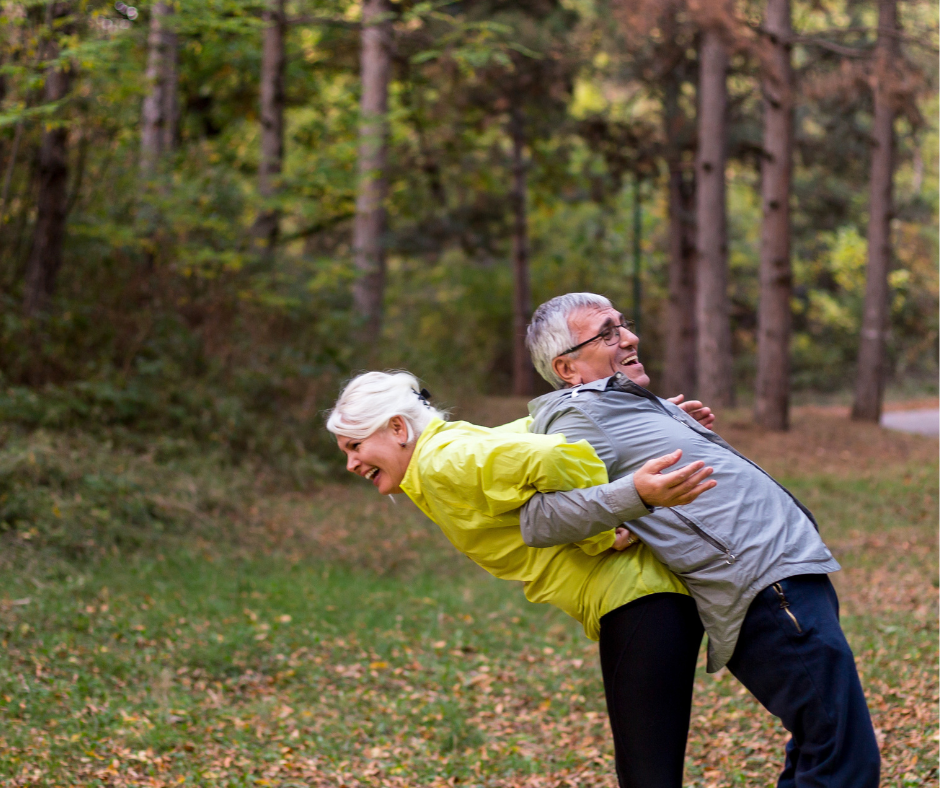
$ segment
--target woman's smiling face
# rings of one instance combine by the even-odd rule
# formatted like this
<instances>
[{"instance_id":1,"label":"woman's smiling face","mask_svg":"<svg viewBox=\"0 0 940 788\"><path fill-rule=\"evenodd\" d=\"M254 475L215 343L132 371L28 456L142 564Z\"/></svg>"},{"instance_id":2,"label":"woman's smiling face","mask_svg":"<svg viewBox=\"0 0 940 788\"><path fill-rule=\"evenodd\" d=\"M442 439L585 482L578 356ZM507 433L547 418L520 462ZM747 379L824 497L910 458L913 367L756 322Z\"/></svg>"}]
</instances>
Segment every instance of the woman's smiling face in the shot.
<instances>
[{"instance_id":1,"label":"woman's smiling face","mask_svg":"<svg viewBox=\"0 0 940 788\"><path fill-rule=\"evenodd\" d=\"M401 484L414 450L414 444L408 442L408 434L404 420L397 416L392 418L386 428L378 430L368 437L361 440L344 436L337 436L338 447L347 455L347 470L371 481L381 495L402 493Z\"/></svg>"}]
</instances>

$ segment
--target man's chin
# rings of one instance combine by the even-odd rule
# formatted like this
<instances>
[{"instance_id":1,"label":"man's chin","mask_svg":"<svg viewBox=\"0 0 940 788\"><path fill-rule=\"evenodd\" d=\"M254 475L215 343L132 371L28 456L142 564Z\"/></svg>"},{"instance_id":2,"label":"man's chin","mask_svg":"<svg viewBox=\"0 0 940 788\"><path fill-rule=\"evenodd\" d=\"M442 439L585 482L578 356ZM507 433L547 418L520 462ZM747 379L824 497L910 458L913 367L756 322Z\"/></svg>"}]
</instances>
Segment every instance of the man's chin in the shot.
<instances>
[{"instance_id":1,"label":"man's chin","mask_svg":"<svg viewBox=\"0 0 940 788\"><path fill-rule=\"evenodd\" d=\"M628 365L621 368L628 379L640 386L647 388L650 382L649 376L645 372L644 368L642 364L636 364Z\"/></svg>"}]
</instances>

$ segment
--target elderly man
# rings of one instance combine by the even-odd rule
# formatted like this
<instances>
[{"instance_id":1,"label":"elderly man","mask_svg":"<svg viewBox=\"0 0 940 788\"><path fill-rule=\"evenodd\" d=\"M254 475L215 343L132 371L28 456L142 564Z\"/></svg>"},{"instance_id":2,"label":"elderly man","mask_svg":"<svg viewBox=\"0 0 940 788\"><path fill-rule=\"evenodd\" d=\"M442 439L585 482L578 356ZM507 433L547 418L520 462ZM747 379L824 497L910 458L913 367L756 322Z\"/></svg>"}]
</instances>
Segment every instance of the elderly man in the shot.
<instances>
[{"instance_id":1,"label":"elderly man","mask_svg":"<svg viewBox=\"0 0 940 788\"><path fill-rule=\"evenodd\" d=\"M649 514L629 522L630 531L687 584L709 637L708 672L725 667L791 732L778 788L877 788L881 758L852 653L839 624L837 596L826 574L840 568L821 539L811 513L788 491L756 465L674 405L648 392L649 379L638 357L638 339L631 324L602 296L584 293L560 296L538 307L528 331L527 343L537 371L558 390L530 402L533 432L563 433L570 442L587 439L607 466L610 483L601 487L535 496L525 507L520 518L524 541L531 546L542 547L581 540L620 524L642 499L634 480L647 462L669 452L712 467L716 490L678 507L649 509ZM631 691L627 676L621 690Z\"/></svg>"}]
</instances>

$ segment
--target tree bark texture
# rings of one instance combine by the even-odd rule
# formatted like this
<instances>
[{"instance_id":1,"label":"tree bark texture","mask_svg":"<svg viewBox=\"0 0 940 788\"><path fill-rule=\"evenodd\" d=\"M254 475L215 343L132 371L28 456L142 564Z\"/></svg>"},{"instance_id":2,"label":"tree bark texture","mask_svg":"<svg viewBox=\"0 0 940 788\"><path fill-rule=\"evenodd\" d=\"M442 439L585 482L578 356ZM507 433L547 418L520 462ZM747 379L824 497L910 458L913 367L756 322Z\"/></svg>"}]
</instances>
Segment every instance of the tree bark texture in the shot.
<instances>
[{"instance_id":1,"label":"tree bark texture","mask_svg":"<svg viewBox=\"0 0 940 788\"><path fill-rule=\"evenodd\" d=\"M260 94L261 142L258 189L262 200L269 201L276 195L276 183L283 167L286 50L285 52L286 27L285 0L271 0L263 15L266 26L263 41ZM253 233L269 249L276 243L279 226L279 211L269 205L262 207L255 221Z\"/></svg>"},{"instance_id":2,"label":"tree bark texture","mask_svg":"<svg viewBox=\"0 0 940 788\"><path fill-rule=\"evenodd\" d=\"M164 30L165 52L164 63L165 87L163 99L164 108L163 112L164 121L161 148L163 155L169 154L177 148L179 137L179 123L180 117L178 93L179 77L179 56L178 37L176 31L172 28ZM170 6L171 13L175 13L174 8Z\"/></svg>"},{"instance_id":3,"label":"tree bark texture","mask_svg":"<svg viewBox=\"0 0 940 788\"><path fill-rule=\"evenodd\" d=\"M695 186L694 173L683 166L680 131L685 121L679 105L681 86L679 78L673 73L667 74L664 86L664 131L669 179L668 207L669 233L668 296L665 314L665 364L662 389L668 397L681 393L691 397L696 388L695 254Z\"/></svg>"},{"instance_id":4,"label":"tree bark texture","mask_svg":"<svg viewBox=\"0 0 940 788\"><path fill-rule=\"evenodd\" d=\"M527 396L532 394L534 381L533 368L525 343L526 329L532 312L529 270L529 245L527 227L527 189L526 166L524 157L526 140L523 113L516 104L511 110L510 123L510 133L512 141L512 184L511 199L513 219L513 261L514 283L513 312L513 374L512 387L514 396Z\"/></svg>"},{"instance_id":5,"label":"tree bark texture","mask_svg":"<svg viewBox=\"0 0 940 788\"><path fill-rule=\"evenodd\" d=\"M30 254L27 263L25 281L24 310L27 315L33 316L44 310L55 288L56 278L61 266L67 209L68 147L68 128L58 124L45 130L42 134L38 165L38 178L37 215ZM66 97L70 89L72 76L70 66L53 64L47 68L45 76L44 98L47 103L57 102ZM58 19L71 13L69 3L56 3L52 15ZM54 38L47 46L47 60L55 60L59 53L58 43Z\"/></svg>"},{"instance_id":6,"label":"tree bark texture","mask_svg":"<svg viewBox=\"0 0 940 788\"><path fill-rule=\"evenodd\" d=\"M792 270L790 255L790 194L793 141L793 79L790 41L792 37L790 0L767 0L764 43L768 50L764 57L762 79L764 126L761 184L763 215L760 260L760 289L757 338L757 369L755 399L755 422L769 430L784 431L789 428L789 398Z\"/></svg>"},{"instance_id":7,"label":"tree bark texture","mask_svg":"<svg viewBox=\"0 0 940 788\"><path fill-rule=\"evenodd\" d=\"M726 46L718 29L710 28L703 31L699 61L698 119L698 148L696 160L696 301L698 397L713 407L724 407L733 404L731 335L729 313L725 178L728 56Z\"/></svg>"},{"instance_id":8,"label":"tree bark texture","mask_svg":"<svg viewBox=\"0 0 940 788\"><path fill-rule=\"evenodd\" d=\"M387 0L365 0L363 4L361 46L361 114L359 138L358 185L353 241L355 266L358 277L353 292L355 306L360 314L369 321L373 336L380 327L385 278L385 261L384 240L386 221L385 201L387 194L386 166L388 127L387 121L388 91L391 63L391 26L388 20L389 8Z\"/></svg>"},{"instance_id":9,"label":"tree bark texture","mask_svg":"<svg viewBox=\"0 0 940 788\"><path fill-rule=\"evenodd\" d=\"M896 0L879 0L879 32L875 66L873 137L874 148L871 161L867 275L858 359L858 367L852 416L856 420L880 422L886 372L885 348L889 317L889 290L888 281L892 260L890 226L893 215L894 123L896 112L893 93L893 64L898 55L898 25Z\"/></svg>"},{"instance_id":10,"label":"tree bark texture","mask_svg":"<svg viewBox=\"0 0 940 788\"><path fill-rule=\"evenodd\" d=\"M148 43L148 56L145 77L149 89L142 106L141 150L140 162L141 174L146 178L152 177L156 171L161 157L174 148L178 111L177 96L177 55L176 35L168 26L169 18L175 11L170 3L157 2L152 6Z\"/></svg>"}]
</instances>

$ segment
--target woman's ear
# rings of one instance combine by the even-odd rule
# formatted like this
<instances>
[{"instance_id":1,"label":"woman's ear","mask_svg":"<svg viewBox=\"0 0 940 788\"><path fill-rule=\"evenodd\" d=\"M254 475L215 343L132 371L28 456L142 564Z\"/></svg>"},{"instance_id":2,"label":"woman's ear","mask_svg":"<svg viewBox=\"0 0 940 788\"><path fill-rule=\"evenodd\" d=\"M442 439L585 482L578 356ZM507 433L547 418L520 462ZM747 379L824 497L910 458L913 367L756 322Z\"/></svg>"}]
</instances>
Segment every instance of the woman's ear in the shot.
<instances>
[{"instance_id":1,"label":"woman's ear","mask_svg":"<svg viewBox=\"0 0 940 788\"><path fill-rule=\"evenodd\" d=\"M552 367L556 374L564 381L567 386L573 386L582 382L580 375L574 368L567 356L556 357L552 362Z\"/></svg>"},{"instance_id":2,"label":"woman's ear","mask_svg":"<svg viewBox=\"0 0 940 788\"><path fill-rule=\"evenodd\" d=\"M395 440L407 442L408 438L408 430L404 418L400 416L393 416L389 422L389 427Z\"/></svg>"}]
</instances>

